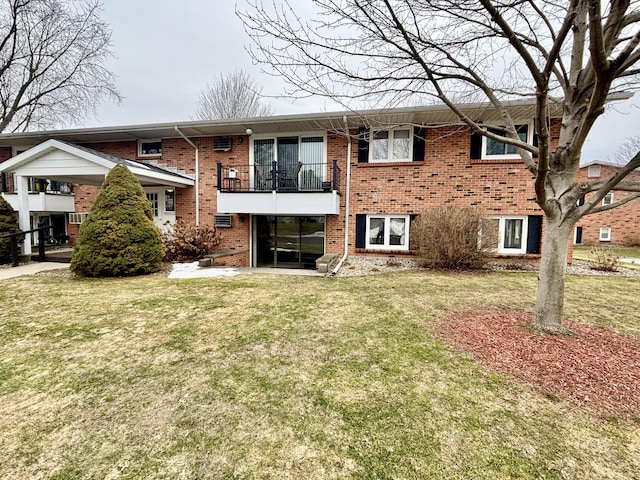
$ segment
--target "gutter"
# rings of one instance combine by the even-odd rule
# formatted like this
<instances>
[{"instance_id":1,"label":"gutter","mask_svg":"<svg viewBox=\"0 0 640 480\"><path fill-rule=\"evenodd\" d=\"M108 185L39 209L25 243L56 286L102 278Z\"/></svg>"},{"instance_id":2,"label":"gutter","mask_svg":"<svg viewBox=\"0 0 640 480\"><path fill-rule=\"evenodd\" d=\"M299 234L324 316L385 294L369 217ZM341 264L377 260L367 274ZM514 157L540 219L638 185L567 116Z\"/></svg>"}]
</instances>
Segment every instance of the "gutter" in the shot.
<instances>
[{"instance_id":1,"label":"gutter","mask_svg":"<svg viewBox=\"0 0 640 480\"><path fill-rule=\"evenodd\" d=\"M346 189L345 196L346 194L345 209L345 217L344 254L334 269L332 270L331 275L335 276L348 256L349 223L350 201L350 188L351 166L352 140L348 128L347 115L343 115L343 120L348 141L347 148L347 160L346 183Z\"/></svg>"},{"instance_id":2,"label":"gutter","mask_svg":"<svg viewBox=\"0 0 640 480\"><path fill-rule=\"evenodd\" d=\"M177 133L190 145L195 149L195 218L196 228L200 225L199 215L200 217L199 206L199 192L200 188L199 171L199 150L197 146L188 138L182 133L176 124L174 127Z\"/></svg>"}]
</instances>

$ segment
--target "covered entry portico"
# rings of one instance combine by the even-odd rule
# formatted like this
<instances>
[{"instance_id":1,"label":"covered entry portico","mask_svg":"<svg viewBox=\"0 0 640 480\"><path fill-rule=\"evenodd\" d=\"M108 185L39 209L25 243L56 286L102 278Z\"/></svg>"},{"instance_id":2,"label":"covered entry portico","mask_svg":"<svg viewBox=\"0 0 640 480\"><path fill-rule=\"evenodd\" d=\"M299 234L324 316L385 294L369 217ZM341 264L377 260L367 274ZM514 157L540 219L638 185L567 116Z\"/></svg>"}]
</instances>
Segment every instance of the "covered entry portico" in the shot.
<instances>
[{"instance_id":1,"label":"covered entry portico","mask_svg":"<svg viewBox=\"0 0 640 480\"><path fill-rule=\"evenodd\" d=\"M128 160L62 141L51 139L25 151L5 162L0 164L0 172L14 174L14 193L2 193L3 197L19 212L19 226L22 231L30 230L30 220L32 212L69 213L74 211L74 195L70 194L65 196L49 194L45 192L30 193L29 188L29 178L37 178L82 185L100 186L111 169L117 164L124 164L137 177L142 186L150 190L181 188L193 186L196 180L184 173L159 166ZM31 254L31 240L28 233L22 248L24 254Z\"/></svg>"}]
</instances>

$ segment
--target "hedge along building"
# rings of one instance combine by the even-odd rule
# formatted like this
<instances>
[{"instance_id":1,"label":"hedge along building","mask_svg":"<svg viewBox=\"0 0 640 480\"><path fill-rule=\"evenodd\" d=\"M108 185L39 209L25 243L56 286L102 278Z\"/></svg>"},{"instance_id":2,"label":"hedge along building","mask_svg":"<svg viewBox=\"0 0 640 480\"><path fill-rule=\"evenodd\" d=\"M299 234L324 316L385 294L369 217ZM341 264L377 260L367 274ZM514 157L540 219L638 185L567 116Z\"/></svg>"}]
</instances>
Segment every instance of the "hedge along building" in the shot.
<instances>
[{"instance_id":1,"label":"hedge along building","mask_svg":"<svg viewBox=\"0 0 640 480\"><path fill-rule=\"evenodd\" d=\"M533 177L510 146L473 134L444 105L368 111L328 113L68 130L0 135L0 152L3 194L19 213L22 229L47 216L64 238L77 239L78 225L83 220L110 165L124 162L140 180L152 204L157 225L176 222L216 225L221 235L221 249L244 252L221 260L229 265L260 267L315 268L316 259L325 254L411 256L410 234L412 221L429 208L443 205L474 206L493 217L499 230L498 256L533 258L539 256L543 215L534 198ZM521 139L533 143L533 103L515 101L508 106L518 122ZM483 105L464 105L465 112L483 123L499 125L499 114ZM557 137L559 129L558 111L550 117L552 137Z\"/></svg>"}]
</instances>

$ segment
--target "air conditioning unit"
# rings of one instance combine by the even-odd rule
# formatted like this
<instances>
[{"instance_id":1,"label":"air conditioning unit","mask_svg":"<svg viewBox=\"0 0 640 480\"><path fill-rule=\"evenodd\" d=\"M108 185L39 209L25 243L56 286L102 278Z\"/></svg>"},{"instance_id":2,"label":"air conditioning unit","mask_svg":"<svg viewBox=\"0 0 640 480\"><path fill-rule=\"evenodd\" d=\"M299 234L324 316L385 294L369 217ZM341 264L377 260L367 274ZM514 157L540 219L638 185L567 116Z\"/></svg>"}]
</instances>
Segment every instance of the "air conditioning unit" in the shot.
<instances>
[{"instance_id":1,"label":"air conditioning unit","mask_svg":"<svg viewBox=\"0 0 640 480\"><path fill-rule=\"evenodd\" d=\"M232 141L231 137L227 136L223 136L219 137L213 137L213 151L222 151L227 152L231 150L232 146Z\"/></svg>"},{"instance_id":2,"label":"air conditioning unit","mask_svg":"<svg viewBox=\"0 0 640 480\"><path fill-rule=\"evenodd\" d=\"M231 215L214 215L214 226L217 227L225 227L227 228L232 226L232 219Z\"/></svg>"}]
</instances>

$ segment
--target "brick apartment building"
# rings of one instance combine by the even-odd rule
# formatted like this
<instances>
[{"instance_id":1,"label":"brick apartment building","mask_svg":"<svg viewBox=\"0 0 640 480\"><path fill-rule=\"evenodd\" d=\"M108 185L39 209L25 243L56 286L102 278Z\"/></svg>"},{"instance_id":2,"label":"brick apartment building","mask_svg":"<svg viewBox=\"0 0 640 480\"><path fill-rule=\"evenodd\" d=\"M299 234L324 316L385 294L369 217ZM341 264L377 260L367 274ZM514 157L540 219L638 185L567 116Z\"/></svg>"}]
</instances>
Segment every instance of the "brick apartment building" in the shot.
<instances>
[{"instance_id":1,"label":"brick apartment building","mask_svg":"<svg viewBox=\"0 0 640 480\"><path fill-rule=\"evenodd\" d=\"M588 215L580 219L575 228L574 243L588 245L640 245L640 199L634 199L614 209ZM598 161L593 161L580 168L577 177L577 182L610 178L621 168L614 164ZM602 201L602 205L608 205L626 198L629 193L613 189ZM640 172L636 171L627 176L628 180L640 181ZM586 202L594 193L585 196Z\"/></svg>"},{"instance_id":2,"label":"brick apartment building","mask_svg":"<svg viewBox=\"0 0 640 480\"><path fill-rule=\"evenodd\" d=\"M412 221L430 207L445 205L473 206L494 217L500 233L497 255L534 259L539 255L543 216L534 199L533 177L510 146L473 134L442 105L359 112L324 113L253 118L51 131L0 135L0 166L3 195L20 213L20 225L23 231L43 220L53 226L55 238L74 241L107 172L115 163L125 163L140 180L152 205L156 222L160 227L177 222L216 225L221 235L221 249L242 252L222 259L229 265L314 268L316 259L325 254L411 256L409 239ZM518 121L521 138L533 143L533 104L515 101L509 108ZM466 105L465 112L486 124L498 124L499 115L481 105ZM551 119L551 138L558 140L559 121Z\"/></svg>"}]
</instances>

